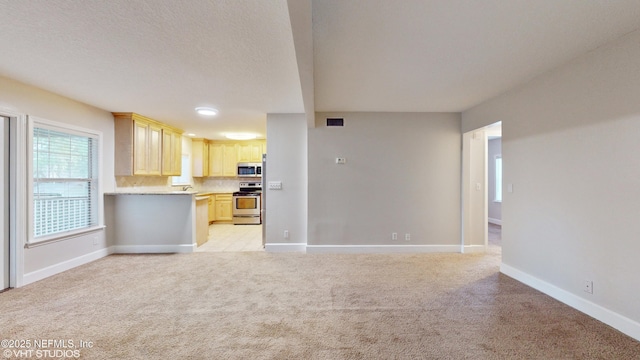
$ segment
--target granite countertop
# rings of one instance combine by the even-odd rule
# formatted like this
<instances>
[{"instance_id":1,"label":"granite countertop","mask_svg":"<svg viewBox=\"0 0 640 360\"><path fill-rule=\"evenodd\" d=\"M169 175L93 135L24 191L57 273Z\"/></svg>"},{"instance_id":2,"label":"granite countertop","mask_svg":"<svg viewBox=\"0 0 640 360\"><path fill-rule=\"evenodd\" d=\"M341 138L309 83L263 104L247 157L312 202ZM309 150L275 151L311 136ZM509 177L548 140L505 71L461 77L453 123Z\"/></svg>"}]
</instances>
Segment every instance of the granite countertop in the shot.
<instances>
[{"instance_id":1,"label":"granite countertop","mask_svg":"<svg viewBox=\"0 0 640 360\"><path fill-rule=\"evenodd\" d=\"M236 191L202 191L197 193L199 194L197 195L201 195L205 196L208 195L225 194L231 194Z\"/></svg>"},{"instance_id":2,"label":"granite countertop","mask_svg":"<svg viewBox=\"0 0 640 360\"><path fill-rule=\"evenodd\" d=\"M106 192L103 194L108 195L194 195L203 197L218 194L231 194L233 191L196 191L192 190L184 191L176 190L178 191L166 190L153 190L149 191L133 190L123 190L125 191Z\"/></svg>"},{"instance_id":3,"label":"granite countertop","mask_svg":"<svg viewBox=\"0 0 640 360\"><path fill-rule=\"evenodd\" d=\"M195 195L199 193L196 191L169 191L171 190L163 191L145 191L129 190L125 190L127 191L106 192L105 195Z\"/></svg>"}]
</instances>

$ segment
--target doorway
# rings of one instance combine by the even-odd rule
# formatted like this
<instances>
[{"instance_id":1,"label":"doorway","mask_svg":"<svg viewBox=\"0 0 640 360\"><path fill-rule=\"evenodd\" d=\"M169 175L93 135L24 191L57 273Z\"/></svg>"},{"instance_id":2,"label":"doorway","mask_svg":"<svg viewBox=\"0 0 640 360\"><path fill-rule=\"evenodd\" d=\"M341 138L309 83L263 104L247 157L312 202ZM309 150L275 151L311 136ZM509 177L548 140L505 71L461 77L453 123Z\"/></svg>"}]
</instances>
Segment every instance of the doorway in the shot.
<instances>
[{"instance_id":1,"label":"doorway","mask_svg":"<svg viewBox=\"0 0 640 360\"><path fill-rule=\"evenodd\" d=\"M493 241L496 230L501 231L501 171L502 167L501 140L502 130L501 121L491 125L468 132L463 134L462 177L462 235L461 252L467 253L486 251L496 243L489 243L490 235ZM490 142L495 145L495 139L499 139L500 146L499 155L493 148L490 154ZM496 177L496 165L500 171L500 176Z\"/></svg>"},{"instance_id":2,"label":"doorway","mask_svg":"<svg viewBox=\"0 0 640 360\"><path fill-rule=\"evenodd\" d=\"M9 118L0 115L1 126L0 127L0 146L1 150L0 163L0 231L1 235L0 241L0 292L10 287L10 271L11 267L10 260L10 245L9 222L9 177Z\"/></svg>"}]
</instances>

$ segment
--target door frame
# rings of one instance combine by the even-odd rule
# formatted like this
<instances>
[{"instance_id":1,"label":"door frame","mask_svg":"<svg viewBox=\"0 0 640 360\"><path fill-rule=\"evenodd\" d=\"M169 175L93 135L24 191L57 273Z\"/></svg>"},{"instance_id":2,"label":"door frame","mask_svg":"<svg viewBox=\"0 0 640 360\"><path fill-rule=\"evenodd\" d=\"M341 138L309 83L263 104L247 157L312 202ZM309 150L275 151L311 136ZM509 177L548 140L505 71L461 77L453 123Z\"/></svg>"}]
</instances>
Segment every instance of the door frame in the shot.
<instances>
[{"instance_id":1,"label":"door frame","mask_svg":"<svg viewBox=\"0 0 640 360\"><path fill-rule=\"evenodd\" d=\"M27 115L11 109L0 107L0 115L9 119L8 147L9 151L8 164L6 168L9 172L8 179L9 184L8 193L8 208L9 215L8 219L9 235L9 287L14 288L22 286L22 281L24 270L24 248L18 244L25 244L27 224L26 214L27 204L26 196L27 190L26 186L18 186L18 184L27 184L27 150L26 146L27 122Z\"/></svg>"},{"instance_id":2,"label":"door frame","mask_svg":"<svg viewBox=\"0 0 640 360\"><path fill-rule=\"evenodd\" d=\"M2 202L0 210L0 230L2 238L0 238L0 292L11 287L10 280L12 271L11 270L12 263L11 256L12 247L10 243L9 232L10 232L8 219L10 212L9 201L9 193L8 188L10 183L9 178L10 174L9 169L9 158L10 154L9 147L10 118L3 116L0 112L0 145L1 149L0 172L0 190L2 193Z\"/></svg>"},{"instance_id":3,"label":"door frame","mask_svg":"<svg viewBox=\"0 0 640 360\"><path fill-rule=\"evenodd\" d=\"M479 252L486 251L488 244L488 188L489 184L488 177L488 142L489 134L495 133L495 127L499 125L501 130L501 121L463 133L462 137L462 191L461 252Z\"/></svg>"},{"instance_id":4,"label":"door frame","mask_svg":"<svg viewBox=\"0 0 640 360\"><path fill-rule=\"evenodd\" d=\"M487 186L488 182L487 175L487 135L484 127L462 133L462 210L461 253L485 252L488 244L488 231Z\"/></svg>"}]
</instances>

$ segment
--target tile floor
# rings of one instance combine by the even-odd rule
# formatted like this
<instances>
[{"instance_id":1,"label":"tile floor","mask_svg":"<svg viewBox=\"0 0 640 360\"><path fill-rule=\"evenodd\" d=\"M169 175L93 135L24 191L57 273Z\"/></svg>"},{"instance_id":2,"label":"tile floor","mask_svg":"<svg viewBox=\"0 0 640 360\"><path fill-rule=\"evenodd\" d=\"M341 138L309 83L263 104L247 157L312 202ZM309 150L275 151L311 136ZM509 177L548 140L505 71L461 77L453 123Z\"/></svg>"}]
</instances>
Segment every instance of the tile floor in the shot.
<instances>
[{"instance_id":1,"label":"tile floor","mask_svg":"<svg viewBox=\"0 0 640 360\"><path fill-rule=\"evenodd\" d=\"M197 252L228 252L251 251L263 251L262 242L262 225L244 225L222 224L214 224L209 226L209 236L207 242L197 248ZM489 224L489 247L501 251L501 226L492 224Z\"/></svg>"},{"instance_id":2,"label":"tile floor","mask_svg":"<svg viewBox=\"0 0 640 360\"><path fill-rule=\"evenodd\" d=\"M197 252L228 252L251 251L263 251L262 242L262 225L244 225L222 224L213 224L209 226L209 232L208 241L197 248Z\"/></svg>"}]
</instances>

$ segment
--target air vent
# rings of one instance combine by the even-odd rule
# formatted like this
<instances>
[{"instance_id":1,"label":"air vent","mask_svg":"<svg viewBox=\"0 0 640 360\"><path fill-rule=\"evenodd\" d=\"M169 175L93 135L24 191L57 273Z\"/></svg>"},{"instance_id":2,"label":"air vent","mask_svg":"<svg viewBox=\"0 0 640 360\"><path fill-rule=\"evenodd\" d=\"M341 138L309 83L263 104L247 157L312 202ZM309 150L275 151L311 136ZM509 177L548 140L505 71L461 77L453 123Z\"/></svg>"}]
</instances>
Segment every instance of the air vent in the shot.
<instances>
[{"instance_id":1,"label":"air vent","mask_svg":"<svg viewBox=\"0 0 640 360\"><path fill-rule=\"evenodd\" d=\"M326 126L329 127L343 127L344 125L344 118L326 118Z\"/></svg>"}]
</instances>

